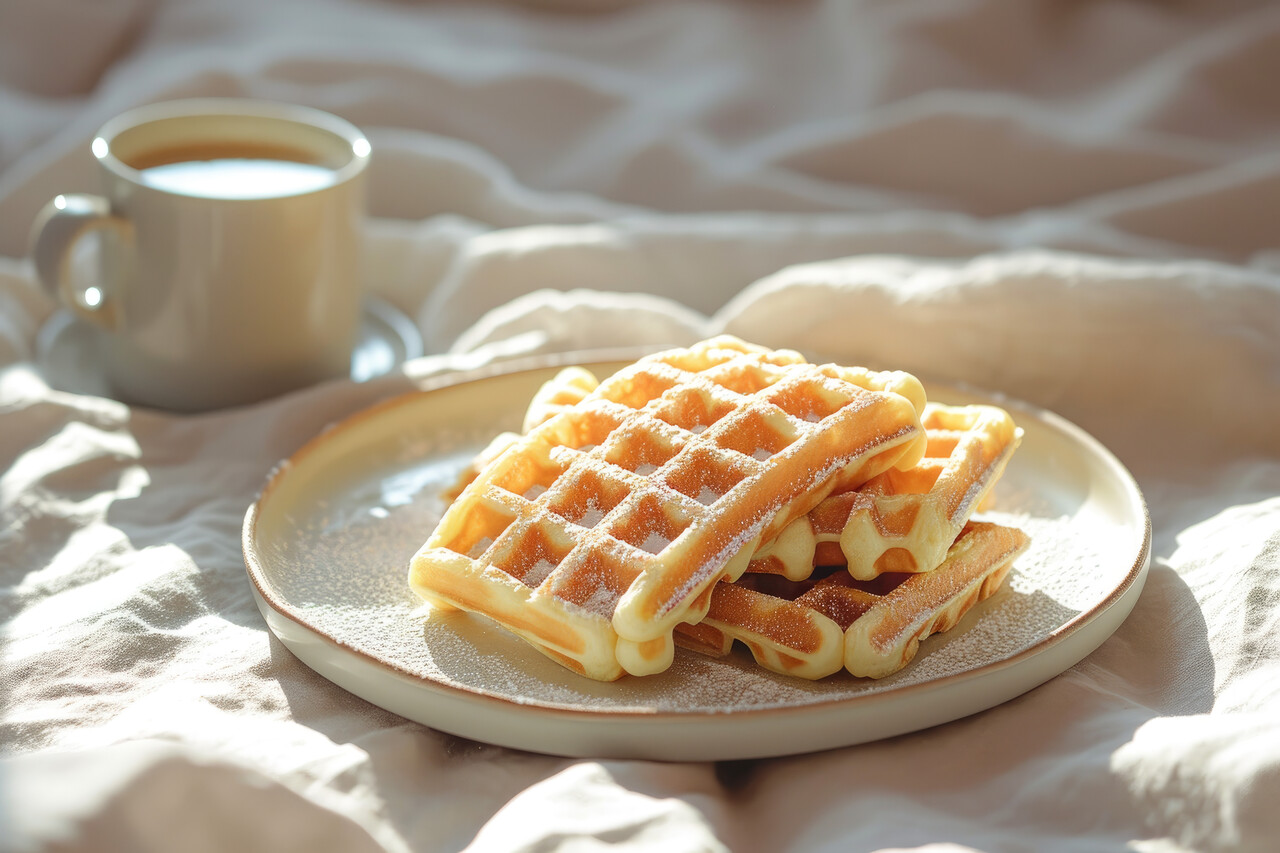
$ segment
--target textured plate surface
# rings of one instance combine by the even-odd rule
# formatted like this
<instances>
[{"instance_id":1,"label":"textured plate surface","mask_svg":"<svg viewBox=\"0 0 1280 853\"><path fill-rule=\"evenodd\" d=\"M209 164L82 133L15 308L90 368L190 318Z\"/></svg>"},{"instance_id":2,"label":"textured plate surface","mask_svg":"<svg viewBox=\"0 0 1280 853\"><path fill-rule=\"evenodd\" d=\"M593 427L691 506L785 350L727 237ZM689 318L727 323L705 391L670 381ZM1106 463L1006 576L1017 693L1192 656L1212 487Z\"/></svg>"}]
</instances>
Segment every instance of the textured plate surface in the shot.
<instances>
[{"instance_id":1,"label":"textured plate surface","mask_svg":"<svg viewBox=\"0 0 1280 853\"><path fill-rule=\"evenodd\" d=\"M1086 656L1118 628L1141 592L1149 560L1149 521L1141 493L1124 467L1095 439L1052 413L991 395L927 386L932 398L951 403L988 402L1006 407L1026 434L995 491L993 507L981 517L1022 527L1033 539L1000 592L975 608L952 632L925 640L916 659L901 672L877 682L841 674L813 683L758 669L745 649L719 660L678 649L675 664L664 674L603 684L574 675L478 616L430 611L407 587L407 563L444 510L441 492L495 432L519 428L526 402L555 366L462 378L393 399L351 417L316 437L274 471L245 518L243 543L248 574L269 629L302 661L336 684L381 707L445 732L500 745L560 755L678 760L723 760L798 753L865 742L940 724L1002 703L1052 678ZM601 377L621 365L586 364Z\"/></svg>"}]
</instances>

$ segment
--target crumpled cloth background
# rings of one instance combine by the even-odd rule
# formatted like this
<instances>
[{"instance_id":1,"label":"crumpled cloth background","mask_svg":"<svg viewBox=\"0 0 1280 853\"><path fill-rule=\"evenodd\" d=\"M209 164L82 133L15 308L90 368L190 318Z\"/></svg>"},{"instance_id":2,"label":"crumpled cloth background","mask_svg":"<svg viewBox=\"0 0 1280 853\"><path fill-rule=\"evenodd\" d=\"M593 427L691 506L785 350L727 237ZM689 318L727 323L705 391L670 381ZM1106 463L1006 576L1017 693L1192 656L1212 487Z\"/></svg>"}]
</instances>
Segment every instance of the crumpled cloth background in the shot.
<instances>
[{"instance_id":1,"label":"crumpled cloth background","mask_svg":"<svg viewBox=\"0 0 1280 853\"><path fill-rule=\"evenodd\" d=\"M0 845L13 850L929 850L1273 850L1280 828L1280 529L1280 11L1270 3L946 0L879 2L477 3L203 0L10 0L0 11ZM1142 485L1154 525L1151 576L1128 622L1086 661L1018 699L966 720L868 745L785 759L699 764L562 759L485 746L414 725L341 691L299 663L266 631L244 576L239 535L244 513L272 466L331 422L437 374L521 355L627 344L687 343L718 331L1005 392L1071 418L1114 450ZM104 119L137 103L188 95L262 96L327 108L361 125L374 143L366 284L417 322L429 353L376 380L333 382L247 408L182 418L60 388L41 364L37 335L56 308L32 283L25 247L33 214L57 192L95 189L87 141Z\"/></svg>"}]
</instances>

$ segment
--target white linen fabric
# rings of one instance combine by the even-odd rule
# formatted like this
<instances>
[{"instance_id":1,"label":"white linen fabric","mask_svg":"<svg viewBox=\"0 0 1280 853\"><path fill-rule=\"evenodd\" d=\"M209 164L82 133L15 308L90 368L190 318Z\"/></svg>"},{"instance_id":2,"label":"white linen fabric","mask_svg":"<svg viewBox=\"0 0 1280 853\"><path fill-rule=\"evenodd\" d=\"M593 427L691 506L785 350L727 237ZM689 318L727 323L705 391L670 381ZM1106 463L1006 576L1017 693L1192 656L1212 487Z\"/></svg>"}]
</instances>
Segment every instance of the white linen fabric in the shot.
<instances>
[{"instance_id":1,"label":"white linen fabric","mask_svg":"<svg viewBox=\"0 0 1280 853\"><path fill-rule=\"evenodd\" d=\"M16 850L929 850L1274 850L1280 825L1280 231L1280 10L1270 3L949 1L456 4L343 0L262 3L245 0L7 0L0 9L0 846ZM998 708L927 731L815 755L713 764L564 759L493 747L432 731L353 697L307 669L269 634L253 603L239 548L242 517L271 467L333 421L436 375L517 355L630 344L688 343L714 332L1001 391L1056 411L1092 432L1134 472L1150 506L1152 572L1132 615L1094 654L1052 681ZM134 104L187 95L237 95L292 101L328 109L362 125L374 143L366 285L417 320L428 354L377 380L333 382L242 409L179 417L61 388L41 365L37 334L56 308L32 281L25 245L34 212L57 192L95 190L88 142L100 122Z\"/></svg>"}]
</instances>

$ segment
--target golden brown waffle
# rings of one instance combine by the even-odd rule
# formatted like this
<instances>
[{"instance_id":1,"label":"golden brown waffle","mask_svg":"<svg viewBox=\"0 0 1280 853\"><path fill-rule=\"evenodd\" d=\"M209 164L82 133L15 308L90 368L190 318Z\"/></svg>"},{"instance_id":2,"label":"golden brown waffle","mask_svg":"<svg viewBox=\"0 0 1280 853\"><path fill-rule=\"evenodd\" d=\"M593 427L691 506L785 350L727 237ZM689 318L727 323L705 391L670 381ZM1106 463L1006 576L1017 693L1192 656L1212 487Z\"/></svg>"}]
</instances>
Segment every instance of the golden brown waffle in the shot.
<instances>
[{"instance_id":1,"label":"golden brown waffle","mask_svg":"<svg viewBox=\"0 0 1280 853\"><path fill-rule=\"evenodd\" d=\"M713 589L708 615L698 624L678 627L675 640L683 646L719 657L729 652L735 639L745 644L760 665L776 672L812 679L824 677L844 668L856 676L880 678L900 670L916 656L921 640L952 628L975 604L995 593L1030 540L1021 530L983 522L969 522L934 572L885 575L869 582L855 580L841 570L818 580L794 582L777 575L747 575L735 583L720 583Z\"/></svg>"},{"instance_id":2,"label":"golden brown waffle","mask_svg":"<svg viewBox=\"0 0 1280 853\"><path fill-rule=\"evenodd\" d=\"M551 379L542 384L527 407L521 432L527 433L537 426L577 403L598 386L598 380L590 371L578 366L570 366L561 370ZM444 491L443 496L448 502L455 500L484 467L495 460L497 456L517 441L521 433L507 431L497 434L460 474L454 484Z\"/></svg>"},{"instance_id":3,"label":"golden brown waffle","mask_svg":"<svg viewBox=\"0 0 1280 853\"><path fill-rule=\"evenodd\" d=\"M519 440L520 433L505 431L494 436L486 447L481 450L471 461L468 466L460 471L455 481L441 493L447 503L456 500L470 483L474 481L481 471L495 460L500 454Z\"/></svg>"},{"instance_id":4,"label":"golden brown waffle","mask_svg":"<svg viewBox=\"0 0 1280 853\"><path fill-rule=\"evenodd\" d=\"M580 366L569 366L560 370L553 378L542 384L533 397L526 411L521 432L527 433L556 415L577 404L598 387L599 381L591 372Z\"/></svg>"},{"instance_id":5,"label":"golden brown waffle","mask_svg":"<svg viewBox=\"0 0 1280 853\"><path fill-rule=\"evenodd\" d=\"M754 550L836 488L853 488L896 464L915 465L924 453L923 388L909 374L813 365L791 351L773 351L724 337L647 357L609 377L577 403L533 428L490 462L448 508L434 532L411 561L409 583L426 601L485 614L573 670L600 679L662 671L671 663L675 625L703 617L715 582L740 576Z\"/></svg>"},{"instance_id":6,"label":"golden brown waffle","mask_svg":"<svg viewBox=\"0 0 1280 853\"><path fill-rule=\"evenodd\" d=\"M856 491L833 494L755 555L748 571L779 573L795 581L808 577L814 567L844 564L855 579L868 580L886 572L925 572L938 565L963 526L987 496L1020 442L1022 433L1005 410L991 405L950 406L929 402L921 419L927 435L927 451L919 464L909 469L891 469L877 476Z\"/></svg>"}]
</instances>

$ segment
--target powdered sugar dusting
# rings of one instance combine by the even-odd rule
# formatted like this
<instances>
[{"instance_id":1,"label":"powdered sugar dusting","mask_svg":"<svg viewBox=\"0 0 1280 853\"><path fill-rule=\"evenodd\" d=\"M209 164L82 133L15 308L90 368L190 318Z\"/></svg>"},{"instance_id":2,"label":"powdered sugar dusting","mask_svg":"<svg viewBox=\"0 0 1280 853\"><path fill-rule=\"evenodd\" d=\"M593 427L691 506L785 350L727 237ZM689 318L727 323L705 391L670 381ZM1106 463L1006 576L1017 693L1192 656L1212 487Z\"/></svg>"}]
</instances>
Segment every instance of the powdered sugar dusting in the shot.
<instances>
[{"instance_id":1,"label":"powdered sugar dusting","mask_svg":"<svg viewBox=\"0 0 1280 853\"><path fill-rule=\"evenodd\" d=\"M641 549L650 553L657 554L663 551L670 543L670 539L655 532L650 532L640 546Z\"/></svg>"},{"instance_id":2,"label":"powdered sugar dusting","mask_svg":"<svg viewBox=\"0 0 1280 853\"><path fill-rule=\"evenodd\" d=\"M540 586L555 569L557 564L545 558L541 558L532 565L522 578L522 582L528 586L534 588Z\"/></svg>"},{"instance_id":3,"label":"powdered sugar dusting","mask_svg":"<svg viewBox=\"0 0 1280 853\"><path fill-rule=\"evenodd\" d=\"M580 606L584 609L597 615L608 618L612 616L617 604L618 595L606 587L602 585L594 590L591 596L586 599Z\"/></svg>"},{"instance_id":4,"label":"powdered sugar dusting","mask_svg":"<svg viewBox=\"0 0 1280 853\"><path fill-rule=\"evenodd\" d=\"M599 524L603 518L605 514L602 509L594 499L588 501L581 516L572 520L578 525L589 528L593 528Z\"/></svg>"}]
</instances>

